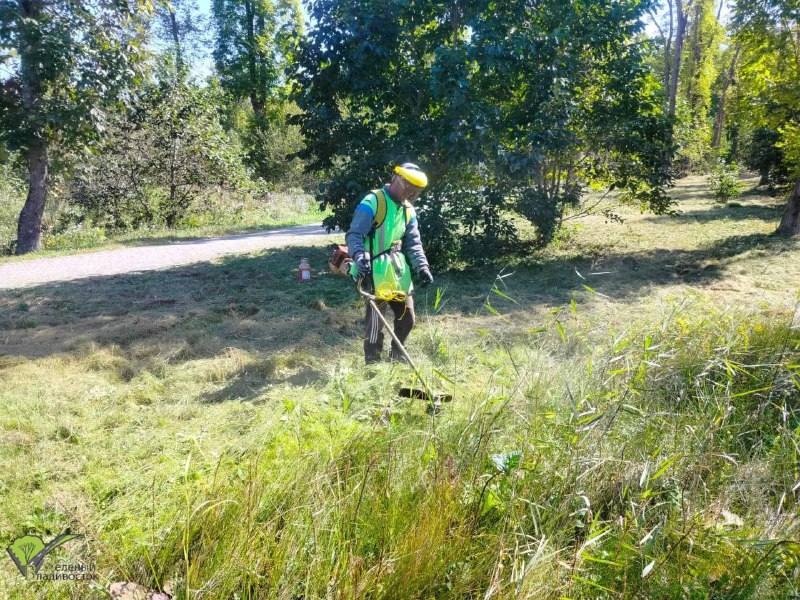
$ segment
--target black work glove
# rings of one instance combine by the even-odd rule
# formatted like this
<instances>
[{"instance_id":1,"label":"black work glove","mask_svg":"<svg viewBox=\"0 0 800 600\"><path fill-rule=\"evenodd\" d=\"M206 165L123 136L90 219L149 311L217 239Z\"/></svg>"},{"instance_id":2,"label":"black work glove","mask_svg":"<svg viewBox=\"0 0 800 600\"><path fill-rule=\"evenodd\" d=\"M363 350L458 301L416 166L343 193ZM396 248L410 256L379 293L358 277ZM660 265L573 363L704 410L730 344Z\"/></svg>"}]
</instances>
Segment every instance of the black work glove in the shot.
<instances>
[{"instance_id":1,"label":"black work glove","mask_svg":"<svg viewBox=\"0 0 800 600\"><path fill-rule=\"evenodd\" d=\"M360 276L367 277L371 272L371 262L369 257L363 252L358 252L354 258Z\"/></svg>"},{"instance_id":2,"label":"black work glove","mask_svg":"<svg viewBox=\"0 0 800 600\"><path fill-rule=\"evenodd\" d=\"M426 287L434 282L433 276L429 268L427 266L419 269L418 274L417 272L422 287Z\"/></svg>"}]
</instances>

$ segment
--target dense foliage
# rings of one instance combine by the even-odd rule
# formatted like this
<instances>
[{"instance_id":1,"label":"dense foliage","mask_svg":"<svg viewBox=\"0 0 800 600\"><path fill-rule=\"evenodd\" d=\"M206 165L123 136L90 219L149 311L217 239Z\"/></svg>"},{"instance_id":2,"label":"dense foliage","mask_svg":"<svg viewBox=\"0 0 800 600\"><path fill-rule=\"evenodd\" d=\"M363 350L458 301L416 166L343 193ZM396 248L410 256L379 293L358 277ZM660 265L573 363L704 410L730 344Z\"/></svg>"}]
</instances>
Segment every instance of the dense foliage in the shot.
<instances>
[{"instance_id":1,"label":"dense foliage","mask_svg":"<svg viewBox=\"0 0 800 600\"><path fill-rule=\"evenodd\" d=\"M744 59L739 74L739 120L752 131L752 143L748 152L751 164L758 169L764 179L772 183L785 183L788 176L800 176L800 163L787 161L783 147L793 145L800 120L800 65L796 58L800 49L797 31L800 26L800 11L794 2L741 0L737 4L735 23L738 43L742 46Z\"/></svg>"},{"instance_id":2,"label":"dense foliage","mask_svg":"<svg viewBox=\"0 0 800 600\"><path fill-rule=\"evenodd\" d=\"M800 29L800 8L794 0L737 0L734 22L737 43L741 45L744 58L739 77L739 120L742 126L753 131L754 147L751 151L751 164L757 164L763 180L772 185L790 183L793 188L777 232L788 235L800 235L800 59L800 39L797 34Z\"/></svg>"},{"instance_id":3,"label":"dense foliage","mask_svg":"<svg viewBox=\"0 0 800 600\"><path fill-rule=\"evenodd\" d=\"M441 264L476 261L530 250L553 241L566 214L585 211L588 191L611 191L609 198L632 202L659 213L670 210L665 190L674 176L707 172L722 159L759 171L763 183L778 192L800 181L800 105L796 3L788 0L740 0L729 7L714 0L588 2L546 0L540 3L491 1L313 0L304 12L299 0L214 0L207 15L194 0L144 2L76 4L35 0L1 0L0 5L0 62L5 76L0 91L0 158L17 151L27 172L27 201L19 219L17 252L28 252L38 246L44 212L68 205L99 225L177 224L188 205L169 174L139 182L160 207L133 214L119 218L120 194L98 192L113 187L131 199L136 194L113 167L102 175L85 156L106 152L127 169L139 160L124 148L170 145L158 137L167 129L174 138L226 139L228 157L252 183L276 189L318 187L317 200L334 211L326 226L347 227L353 206L367 190L383 183L396 161L420 162L433 181L421 202L423 234L432 256ZM178 117L176 128L139 127L136 141L126 139L131 111L139 111L142 124L160 122L163 107L151 102L153 89L169 87L191 103L210 92L215 116L198 120L195 129L179 132L189 115ZM190 187L229 178L229 160L206 160L201 155ZM800 202L796 219L780 229L790 234L800 227ZM153 153L151 164L166 164Z\"/></svg>"},{"instance_id":4,"label":"dense foliage","mask_svg":"<svg viewBox=\"0 0 800 600\"><path fill-rule=\"evenodd\" d=\"M298 0L259 1L251 0L213 0L213 17L216 30L216 44L214 50L214 58L222 86L238 98L248 98L255 113L260 116L265 116L271 101L279 97L280 85L285 83L284 67L291 62L293 51L302 32L301 10Z\"/></svg>"},{"instance_id":5,"label":"dense foliage","mask_svg":"<svg viewBox=\"0 0 800 600\"><path fill-rule=\"evenodd\" d=\"M213 56L221 85L235 101L245 100L249 101L249 111L239 104L240 131L249 162L259 176L272 181L298 179L297 171L303 169L294 155L304 147L296 127L288 124L286 114L292 110L286 99L291 86L286 74L294 63L296 50L303 32L302 10L298 0L214 0L212 10L216 36ZM283 172L286 168L293 173L287 177Z\"/></svg>"},{"instance_id":6,"label":"dense foliage","mask_svg":"<svg viewBox=\"0 0 800 600\"><path fill-rule=\"evenodd\" d=\"M134 17L138 9L136 1L109 2L102 0L85 7L68 1L4 0L0 3L0 49L5 50L0 58L11 70L0 91L0 139L12 149L18 149L25 155L29 173L28 197L19 219L17 252L22 253L37 249L40 245L42 216L45 209L50 161L48 154L52 144L57 143L63 148L83 144L96 138L98 120L107 104L126 99L120 93L134 76L139 57L140 38Z\"/></svg>"},{"instance_id":7,"label":"dense foliage","mask_svg":"<svg viewBox=\"0 0 800 600\"><path fill-rule=\"evenodd\" d=\"M715 16L716 4L715 0L695 0L690 9L690 23L687 34L687 43L683 49L682 71L680 79L679 95L677 102L676 142L678 146L677 159L682 172L701 171L711 162L712 150L712 134L713 120L711 111L713 87L719 74L720 44L724 38L724 30Z\"/></svg>"},{"instance_id":8,"label":"dense foliage","mask_svg":"<svg viewBox=\"0 0 800 600\"><path fill-rule=\"evenodd\" d=\"M314 142L308 153L314 167L329 170L330 177L319 199L335 211L327 226L346 227L354 205L364 191L381 183L391 163L410 159L422 164L435 182L422 203L424 234L440 263L460 256L497 255L521 249L516 215L534 224L539 243L551 240L567 207L576 205L589 185L604 184L621 190L629 197L659 212L668 208L664 189L669 179L664 163L669 154L657 82L643 65L639 19L647 3L625 2L606 5L551 1L532 7L526 2L454 2L370 2L319 0L310 4L313 27L303 44L298 67L298 103L304 112L300 120L306 138Z\"/></svg>"},{"instance_id":9,"label":"dense foliage","mask_svg":"<svg viewBox=\"0 0 800 600\"><path fill-rule=\"evenodd\" d=\"M115 115L102 144L78 168L74 177L70 198L71 203L80 208L77 217L110 229L131 229L149 225L175 226L202 190L210 186L238 187L246 181L247 175L241 161L241 153L222 127L218 110L221 91L214 87L201 88L183 83L160 83L144 88L134 105L125 114Z\"/></svg>"}]
</instances>

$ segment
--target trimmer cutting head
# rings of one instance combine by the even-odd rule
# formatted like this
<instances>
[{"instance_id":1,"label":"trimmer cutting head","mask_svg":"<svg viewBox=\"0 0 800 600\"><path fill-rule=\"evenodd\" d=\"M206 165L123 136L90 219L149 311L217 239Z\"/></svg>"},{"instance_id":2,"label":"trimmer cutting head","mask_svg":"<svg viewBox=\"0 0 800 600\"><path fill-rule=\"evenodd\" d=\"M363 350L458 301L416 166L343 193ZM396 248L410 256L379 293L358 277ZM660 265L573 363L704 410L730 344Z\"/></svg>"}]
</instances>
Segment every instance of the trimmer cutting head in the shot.
<instances>
[{"instance_id":1,"label":"trimmer cutting head","mask_svg":"<svg viewBox=\"0 0 800 600\"><path fill-rule=\"evenodd\" d=\"M401 387L398 393L399 397L408 398L419 399L434 403L451 402L453 398L452 394L432 392L432 396L422 389L409 387Z\"/></svg>"}]
</instances>

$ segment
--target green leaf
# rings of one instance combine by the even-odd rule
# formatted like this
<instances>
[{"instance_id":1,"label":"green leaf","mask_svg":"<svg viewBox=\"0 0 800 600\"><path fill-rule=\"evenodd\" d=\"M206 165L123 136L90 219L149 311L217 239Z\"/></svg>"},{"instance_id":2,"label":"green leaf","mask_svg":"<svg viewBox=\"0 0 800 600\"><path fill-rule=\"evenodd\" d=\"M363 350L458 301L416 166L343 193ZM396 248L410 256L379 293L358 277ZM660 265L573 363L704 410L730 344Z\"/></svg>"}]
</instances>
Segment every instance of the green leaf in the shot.
<instances>
[{"instance_id":1,"label":"green leaf","mask_svg":"<svg viewBox=\"0 0 800 600\"><path fill-rule=\"evenodd\" d=\"M434 311L438 312L440 308L443 297L443 292L441 287L437 287L433 307Z\"/></svg>"},{"instance_id":2,"label":"green leaf","mask_svg":"<svg viewBox=\"0 0 800 600\"><path fill-rule=\"evenodd\" d=\"M562 342L566 342L567 340L566 330L561 322L557 320L555 323L555 325Z\"/></svg>"},{"instance_id":3,"label":"green leaf","mask_svg":"<svg viewBox=\"0 0 800 600\"><path fill-rule=\"evenodd\" d=\"M681 456L677 454L663 461L657 470L653 474L650 479L654 481L661 477L677 460Z\"/></svg>"},{"instance_id":4,"label":"green leaf","mask_svg":"<svg viewBox=\"0 0 800 600\"><path fill-rule=\"evenodd\" d=\"M503 506L503 503L501 499L493 490L489 489L486 494L484 498L483 504L481 508L481 516L485 515L492 510L495 509L501 510Z\"/></svg>"},{"instance_id":5,"label":"green leaf","mask_svg":"<svg viewBox=\"0 0 800 600\"><path fill-rule=\"evenodd\" d=\"M421 458L424 465L429 465L437 459L438 455L437 449L433 443L428 443L425 447L424 451Z\"/></svg>"},{"instance_id":6,"label":"green leaf","mask_svg":"<svg viewBox=\"0 0 800 600\"><path fill-rule=\"evenodd\" d=\"M734 394L730 397L733 398L743 397L769 390L772 388L772 385L768 385L763 387Z\"/></svg>"},{"instance_id":7,"label":"green leaf","mask_svg":"<svg viewBox=\"0 0 800 600\"><path fill-rule=\"evenodd\" d=\"M433 372L439 376L441 378L447 382L455 386L455 382L449 377L445 374L439 370L435 368L432 368Z\"/></svg>"},{"instance_id":8,"label":"green leaf","mask_svg":"<svg viewBox=\"0 0 800 600\"><path fill-rule=\"evenodd\" d=\"M516 304L518 304L518 302L513 298L506 294L496 287L495 286L492 290L495 294L499 296Z\"/></svg>"}]
</instances>

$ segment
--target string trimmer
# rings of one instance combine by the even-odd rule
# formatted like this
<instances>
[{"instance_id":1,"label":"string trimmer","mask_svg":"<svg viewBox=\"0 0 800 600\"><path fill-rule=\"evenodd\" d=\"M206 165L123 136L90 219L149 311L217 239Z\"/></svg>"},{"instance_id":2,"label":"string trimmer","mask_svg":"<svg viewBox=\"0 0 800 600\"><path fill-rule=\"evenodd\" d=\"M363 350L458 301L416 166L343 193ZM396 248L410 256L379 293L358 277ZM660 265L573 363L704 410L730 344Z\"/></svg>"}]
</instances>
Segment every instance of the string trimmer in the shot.
<instances>
[{"instance_id":1,"label":"string trimmer","mask_svg":"<svg viewBox=\"0 0 800 600\"><path fill-rule=\"evenodd\" d=\"M402 397L413 398L426 399L434 412L437 412L443 402L448 402L452 400L452 395L440 393L433 393L414 362L407 351L405 347L396 335L381 311L377 305L377 300L376 296L364 290L362 286L363 277L359 277L356 283L357 291L368 303L383 325L389 333L405 359L414 372L417 378L423 386L424 390L406 387L400 389L399 395Z\"/></svg>"}]
</instances>

